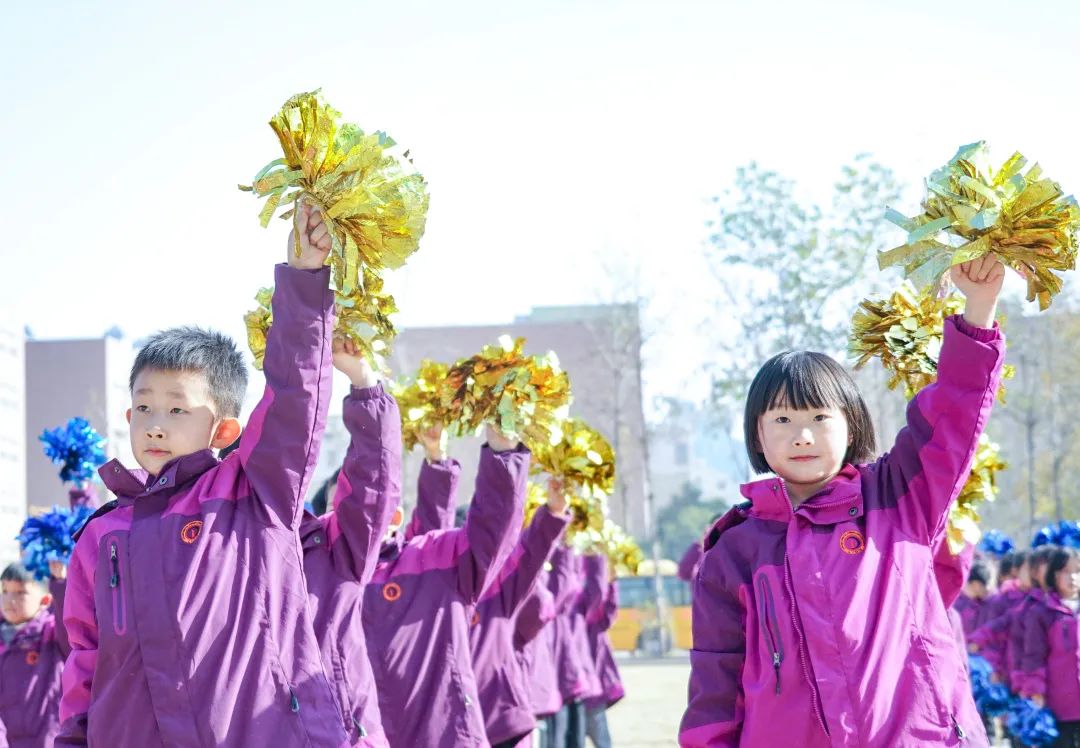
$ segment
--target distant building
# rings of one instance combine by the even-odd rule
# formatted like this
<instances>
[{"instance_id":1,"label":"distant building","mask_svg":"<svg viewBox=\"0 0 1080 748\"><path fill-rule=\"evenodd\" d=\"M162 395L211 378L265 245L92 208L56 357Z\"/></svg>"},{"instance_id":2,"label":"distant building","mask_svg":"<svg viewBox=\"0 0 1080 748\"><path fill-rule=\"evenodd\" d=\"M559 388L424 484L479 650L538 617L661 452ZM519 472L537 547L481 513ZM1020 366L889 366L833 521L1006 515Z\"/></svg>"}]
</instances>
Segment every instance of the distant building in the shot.
<instances>
[{"instance_id":1,"label":"distant building","mask_svg":"<svg viewBox=\"0 0 1080 748\"><path fill-rule=\"evenodd\" d=\"M74 416L84 417L107 441L106 453L110 457L120 457L128 466L134 466L130 448L125 413L130 403L127 381L134 353L129 345L111 336L94 339L68 340L28 340L25 347L25 442L27 446L25 481L28 508L32 512L57 504L66 505L66 490L59 480L57 468L45 457L38 438L44 430L61 426Z\"/></svg>"},{"instance_id":2,"label":"distant building","mask_svg":"<svg viewBox=\"0 0 1080 748\"><path fill-rule=\"evenodd\" d=\"M24 333L20 326L0 324L0 562L7 563L18 558L18 543L14 540L26 516L26 445L24 397Z\"/></svg>"}]
</instances>

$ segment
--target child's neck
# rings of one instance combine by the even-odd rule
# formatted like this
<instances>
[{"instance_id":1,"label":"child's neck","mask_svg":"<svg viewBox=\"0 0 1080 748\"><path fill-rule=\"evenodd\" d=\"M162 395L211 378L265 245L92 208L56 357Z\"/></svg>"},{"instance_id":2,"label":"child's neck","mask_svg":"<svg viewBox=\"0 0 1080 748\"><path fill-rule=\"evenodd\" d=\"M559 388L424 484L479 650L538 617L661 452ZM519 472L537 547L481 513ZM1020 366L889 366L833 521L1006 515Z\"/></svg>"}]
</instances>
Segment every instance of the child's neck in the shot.
<instances>
[{"instance_id":1,"label":"child's neck","mask_svg":"<svg viewBox=\"0 0 1080 748\"><path fill-rule=\"evenodd\" d=\"M796 508L807 500L811 498L825 488L836 476L834 475L825 479L811 483L794 482L786 479L782 479L785 491L793 507Z\"/></svg>"}]
</instances>

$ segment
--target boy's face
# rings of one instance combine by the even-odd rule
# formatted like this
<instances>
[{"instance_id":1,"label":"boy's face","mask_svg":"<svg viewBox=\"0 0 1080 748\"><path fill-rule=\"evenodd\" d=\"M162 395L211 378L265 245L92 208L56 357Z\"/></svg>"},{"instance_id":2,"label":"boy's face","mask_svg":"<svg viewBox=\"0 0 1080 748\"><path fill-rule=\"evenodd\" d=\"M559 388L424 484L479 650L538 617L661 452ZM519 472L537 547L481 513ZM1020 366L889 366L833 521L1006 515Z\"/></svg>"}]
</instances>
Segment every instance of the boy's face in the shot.
<instances>
[{"instance_id":1,"label":"boy's face","mask_svg":"<svg viewBox=\"0 0 1080 748\"><path fill-rule=\"evenodd\" d=\"M222 434L223 420L218 417L205 377L201 373L169 370L144 369L136 377L132 392L132 406L127 413L130 430L131 449L139 465L149 473L156 476L168 461L211 447L220 448L232 443L239 432L235 431L231 440Z\"/></svg>"},{"instance_id":2,"label":"boy's face","mask_svg":"<svg viewBox=\"0 0 1080 748\"><path fill-rule=\"evenodd\" d=\"M832 479L840 470L851 441L847 421L842 409L832 408L798 410L780 404L764 413L759 419L759 439L762 452L771 469L788 484L807 487L810 491L816 486Z\"/></svg>"},{"instance_id":3,"label":"boy's face","mask_svg":"<svg viewBox=\"0 0 1080 748\"><path fill-rule=\"evenodd\" d=\"M2 611L4 619L10 624L18 625L28 622L51 603L51 595L38 584L4 580L2 584Z\"/></svg>"},{"instance_id":4,"label":"boy's face","mask_svg":"<svg viewBox=\"0 0 1080 748\"><path fill-rule=\"evenodd\" d=\"M975 599L984 599L987 595L988 590L986 585L980 581L971 581L967 583L967 590L966 590L968 597Z\"/></svg>"}]
</instances>

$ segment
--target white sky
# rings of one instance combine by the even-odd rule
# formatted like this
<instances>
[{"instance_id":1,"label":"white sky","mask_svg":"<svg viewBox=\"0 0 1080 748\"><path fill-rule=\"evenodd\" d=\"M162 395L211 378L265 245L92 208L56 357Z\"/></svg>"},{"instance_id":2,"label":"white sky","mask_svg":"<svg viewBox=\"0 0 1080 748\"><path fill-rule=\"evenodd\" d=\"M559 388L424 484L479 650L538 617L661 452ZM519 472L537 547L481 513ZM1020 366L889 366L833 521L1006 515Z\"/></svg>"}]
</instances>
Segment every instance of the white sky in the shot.
<instances>
[{"instance_id":1,"label":"white sky","mask_svg":"<svg viewBox=\"0 0 1080 748\"><path fill-rule=\"evenodd\" d=\"M1066 190L1080 191L1080 149L1077 145L1080 4L1064 0L1037 3L849 2L617 2L605 0L518 2L352 2L231 3L61 2L6 4L0 26L3 168L0 215L6 228L0 284L0 315L29 325L39 337L95 336L117 323L134 338L164 326L194 322L222 328L243 340L242 315L284 251L286 226L258 227L258 202L235 189L280 152L266 121L290 94L322 86L330 103L366 129L384 129L410 150L432 193L428 230L420 251L390 283L402 310L398 326L509 321L533 306L605 300L611 284L597 278L601 262L639 263L663 331L649 363L652 393L693 391L700 383L677 346L694 344L711 293L701 256L707 198L729 186L736 166L755 159L796 179L810 194L823 196L844 161L867 150L914 184L965 143L986 138L1002 160L1014 149L1041 161Z\"/></svg>"}]
</instances>

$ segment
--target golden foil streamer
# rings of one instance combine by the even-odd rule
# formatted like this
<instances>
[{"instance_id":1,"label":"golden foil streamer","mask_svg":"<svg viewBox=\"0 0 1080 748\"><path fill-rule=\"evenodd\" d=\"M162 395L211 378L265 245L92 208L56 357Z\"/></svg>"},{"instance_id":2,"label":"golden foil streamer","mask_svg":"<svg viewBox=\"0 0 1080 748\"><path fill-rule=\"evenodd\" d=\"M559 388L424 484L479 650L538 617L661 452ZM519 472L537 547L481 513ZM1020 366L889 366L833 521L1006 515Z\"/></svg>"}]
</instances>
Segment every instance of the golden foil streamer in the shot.
<instances>
[{"instance_id":1,"label":"golden foil streamer","mask_svg":"<svg viewBox=\"0 0 1080 748\"><path fill-rule=\"evenodd\" d=\"M620 576L636 574L639 565L645 559L645 555L633 537L628 534L619 525L607 518L599 529L592 528L574 533L570 540L572 547L580 554L601 554L607 557L610 569Z\"/></svg>"},{"instance_id":2,"label":"golden foil streamer","mask_svg":"<svg viewBox=\"0 0 1080 748\"><path fill-rule=\"evenodd\" d=\"M319 207L334 245L327 262L332 266L332 285L339 314L338 333L353 339L374 362L376 353L385 355L395 333L388 316L396 310L393 298L383 291L382 272L400 267L417 248L425 228L429 198L423 177L412 169L407 151L401 158L391 152L396 143L384 133L365 134L357 125L340 122L340 116L317 91L293 96L270 121L285 155L264 167L250 184L239 188L266 200L259 217L264 228L280 207L289 207L280 218L293 218L301 201Z\"/></svg>"},{"instance_id":3,"label":"golden foil streamer","mask_svg":"<svg viewBox=\"0 0 1080 748\"><path fill-rule=\"evenodd\" d=\"M561 439L556 442L542 441L527 444L533 455L532 472L544 472L562 479L572 491L587 500L605 496L613 492L615 487L615 454L609 442L597 431L580 419L568 418L563 422Z\"/></svg>"},{"instance_id":4,"label":"golden foil streamer","mask_svg":"<svg viewBox=\"0 0 1080 748\"><path fill-rule=\"evenodd\" d=\"M424 359L415 375L409 380L402 380L391 385L390 389L398 404L402 419L402 433L405 451L410 451L417 445L419 434L430 428L445 423L445 415L442 410L439 390L448 373L448 365Z\"/></svg>"},{"instance_id":5,"label":"golden foil streamer","mask_svg":"<svg viewBox=\"0 0 1080 748\"><path fill-rule=\"evenodd\" d=\"M254 297L258 304L257 308L245 314L244 319L247 330L248 345L254 359L254 365L256 369L262 369L266 345L267 334L272 323L271 300L273 292L273 287L260 289Z\"/></svg>"},{"instance_id":6,"label":"golden foil streamer","mask_svg":"<svg viewBox=\"0 0 1080 748\"><path fill-rule=\"evenodd\" d=\"M997 477L1000 472L1006 469L1007 465L1000 456L999 446L984 433L980 438L971 474L950 510L947 531L947 536L950 550L954 555L960 553L966 544L977 544L982 534L978 524L980 520L978 506L984 502L993 502L998 492Z\"/></svg>"},{"instance_id":7,"label":"golden foil streamer","mask_svg":"<svg viewBox=\"0 0 1080 748\"><path fill-rule=\"evenodd\" d=\"M451 367L440 391L441 406L446 416L448 430L455 435L474 434L486 423L492 423L508 436L519 438L529 444L561 440L560 425L566 414L571 398L569 378L561 369L554 353L550 352L545 356L526 356L523 351L524 337L514 340L504 335L497 346L485 346L479 354L458 362Z\"/></svg>"},{"instance_id":8,"label":"golden foil streamer","mask_svg":"<svg viewBox=\"0 0 1080 748\"><path fill-rule=\"evenodd\" d=\"M1061 279L1054 273L1075 269L1080 225L1080 207L1072 196L1066 197L1058 184L1044 177L1038 164L1025 171L1026 159L1017 152L997 170L991 166L985 141L961 147L951 161L928 178L922 214L909 218L889 208L885 217L908 232L908 243L878 255L880 268L902 266L906 277L922 290L936 288L951 267L992 253L1027 280L1029 301L1038 300L1041 309L1046 309L1061 288Z\"/></svg>"}]
</instances>

